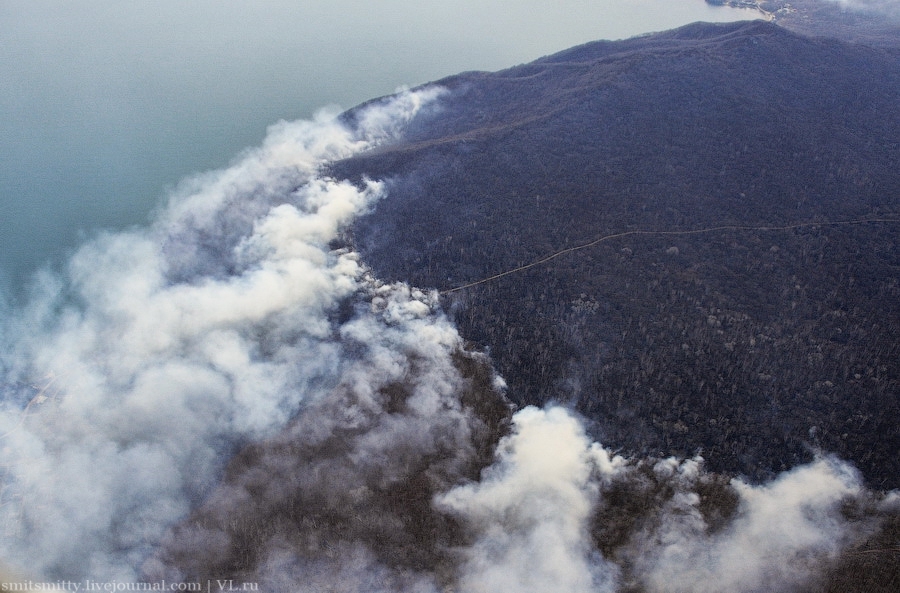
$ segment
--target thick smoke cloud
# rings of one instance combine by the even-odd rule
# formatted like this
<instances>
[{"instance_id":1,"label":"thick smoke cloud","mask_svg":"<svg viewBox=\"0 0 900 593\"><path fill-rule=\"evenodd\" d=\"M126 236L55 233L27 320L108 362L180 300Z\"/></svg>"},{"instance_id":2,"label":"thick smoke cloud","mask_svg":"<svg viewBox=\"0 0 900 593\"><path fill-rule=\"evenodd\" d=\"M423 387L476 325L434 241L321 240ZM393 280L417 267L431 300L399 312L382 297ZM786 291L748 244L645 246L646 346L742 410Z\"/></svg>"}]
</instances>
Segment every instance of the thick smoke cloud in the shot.
<instances>
[{"instance_id":1,"label":"thick smoke cloud","mask_svg":"<svg viewBox=\"0 0 900 593\"><path fill-rule=\"evenodd\" d=\"M514 415L513 434L499 443L496 463L483 472L481 483L458 487L438 499L438 505L461 518L474 535L472 544L464 551L459 591L475 592L501 590L544 591L556 588L570 592L633 590L652 592L793 591L810 584L851 544L873 526L848 520L841 505L861 500L863 492L857 472L840 461L824 458L784 474L770 484L755 486L703 472L701 459L627 460L588 440L579 421L563 409L538 410L530 407ZM618 543L611 525L631 521Z\"/></svg>"},{"instance_id":2,"label":"thick smoke cloud","mask_svg":"<svg viewBox=\"0 0 900 593\"><path fill-rule=\"evenodd\" d=\"M379 195L380 185L370 182L362 188L318 176L320 165L385 141L439 93L435 89L405 94L361 112L356 129L348 129L332 113L312 122L276 125L262 147L248 153L229 169L188 182L153 228L104 236L82 247L71 260L66 281L46 277L42 291L9 327L4 380L6 392L1 417L3 484L1 557L28 570L52 577L134 580L137 568L158 544L166 528L183 517L216 483L226 460L242 443L271 436L283 427L305 401L336 387L348 358L334 319L341 304L371 283L353 252L328 246L347 222ZM391 308L397 324L428 313L428 305L409 296L409 302Z\"/></svg>"},{"instance_id":3,"label":"thick smoke cloud","mask_svg":"<svg viewBox=\"0 0 900 593\"><path fill-rule=\"evenodd\" d=\"M457 526L431 509L432 497L463 480L474 480L489 461L495 440L507 424L509 409L500 393L501 385L482 356L466 353L453 326L432 312L433 300L402 286L375 286L370 310L339 328L345 357L341 379L326 396L309 405L281 435L246 448L231 462L225 482L189 522L176 528L165 543L164 550L144 567L149 579L203 580L226 576L258 582L273 590L320 590L333 581L352 582L362 590L407 590L398 583L432 582L431 572L450 563L448 548L460 542Z\"/></svg>"},{"instance_id":4,"label":"thick smoke cloud","mask_svg":"<svg viewBox=\"0 0 900 593\"><path fill-rule=\"evenodd\" d=\"M685 592L814 590L847 550L877 530L877 513L859 511L876 505L852 467L827 457L785 473L769 484L754 485L703 471L703 459L627 459L590 440L579 418L561 408L527 408L516 413L507 427L505 409L493 392L490 370L478 356L457 354L455 365L464 379L442 397L444 412L425 415L398 402L411 402L424 384L416 371L404 374L404 390L391 380L378 382L382 397L366 398L373 414L360 422L354 413L359 397L372 393L358 384L306 410L288 431L237 456L224 483L192 518L174 530L148 568L149 578L204 580L220 574L273 591L455 591L463 593L514 590ZM886 511L896 496L888 496L881 505Z\"/></svg>"},{"instance_id":5,"label":"thick smoke cloud","mask_svg":"<svg viewBox=\"0 0 900 593\"><path fill-rule=\"evenodd\" d=\"M591 544L589 536L589 520L599 495L599 482L615 474L623 459L611 459L608 453L588 440L579 422L560 408L542 410L528 408L515 415L514 433L500 442L497 452L498 461L484 472L480 483L459 487L438 498L438 505L461 518L475 536L473 545L465 551L460 586L463 591L504 591L540 592L556 589L573 593L612 591L616 572L614 566L604 560Z\"/></svg>"},{"instance_id":6,"label":"thick smoke cloud","mask_svg":"<svg viewBox=\"0 0 900 593\"><path fill-rule=\"evenodd\" d=\"M841 503L856 499L861 493L859 478L852 468L835 460L821 459L782 475L770 484L755 487L737 480L732 483L732 492L737 495L737 509L728 526L718 533L709 534L709 525L699 508L701 501L695 485L702 478L693 462L677 465L671 462L658 464L654 471L670 477L680 490L662 507L657 525L636 538L629 553L648 591L670 592L757 591L790 591L809 583L860 534L841 514Z\"/></svg>"},{"instance_id":7,"label":"thick smoke cloud","mask_svg":"<svg viewBox=\"0 0 900 593\"><path fill-rule=\"evenodd\" d=\"M341 119L334 114L274 127L263 146L245 154L228 169L186 181L151 228L101 236L72 256L65 279L45 276L39 291L4 327L0 421L0 558L33 577L98 581L253 581L264 591L456 592L517 591L792 591L814 582L844 551L878 527L856 511L875 504L852 467L825 457L760 486L704 472L702 459L630 459L593 442L580 419L562 408L527 408L513 414L487 356L470 350L440 308L437 294L377 280L348 246L347 225L376 202L384 190L377 180L357 185L323 176L324 165L396 138L411 120L434 108L441 91L434 88L400 94ZM880 508L896 508L896 496L888 496Z\"/></svg>"}]
</instances>

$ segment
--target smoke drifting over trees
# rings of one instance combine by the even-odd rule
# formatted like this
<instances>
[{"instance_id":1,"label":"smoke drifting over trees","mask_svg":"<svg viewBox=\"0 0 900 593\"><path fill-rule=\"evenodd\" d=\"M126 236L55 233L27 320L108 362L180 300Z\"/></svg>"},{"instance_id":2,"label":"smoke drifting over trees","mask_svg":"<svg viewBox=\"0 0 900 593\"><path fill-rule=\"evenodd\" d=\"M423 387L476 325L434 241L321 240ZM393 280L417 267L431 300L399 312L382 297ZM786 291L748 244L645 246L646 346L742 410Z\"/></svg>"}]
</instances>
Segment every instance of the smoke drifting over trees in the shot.
<instances>
[{"instance_id":1,"label":"smoke drifting over trees","mask_svg":"<svg viewBox=\"0 0 900 593\"><path fill-rule=\"evenodd\" d=\"M473 303L443 301L433 287L380 276L353 247L378 243L352 225L391 206L393 195L433 172L426 147L462 154L503 126L477 129L448 141L424 137L456 122L457 98L478 87L462 77L446 88L431 86L372 102L348 114L274 126L262 147L247 153L230 168L185 182L150 228L100 236L73 254L64 277L47 276L26 307L5 319L2 356L0 558L27 573L47 579L191 582L225 579L255 583L264 591L459 592L501 591L813 591L848 578L872 590L854 555L861 549L881 554L896 539L898 495L871 491L854 466L822 452L758 481L717 470L715 455L654 453L597 441L599 421L557 404L511 388L567 352L601 352L577 332L616 307L586 294L564 301L567 351L550 342L522 355L521 376L496 374L494 352L465 339L441 305L463 319ZM470 314L465 329L482 324L482 336L530 331L534 337L554 323L527 290L522 300L506 298L495 320ZM727 48L787 43L770 29L693 31ZM863 193L886 182L875 173L850 168L834 182L858 183ZM711 308L701 318L709 331L745 319ZM467 221L446 204L431 202L425 207L446 226ZM444 278L481 273L487 262L475 260L439 270ZM695 245L652 245L658 258L688 257ZM518 235L502 257L524 257L537 248ZM426 232L427 247L458 246L454 237ZM889 245L886 267L897 253L890 237L873 233L871 245ZM544 60L574 71L581 48L564 60ZM510 155L483 151L511 167L528 165ZM501 134L533 130L522 120L508 124ZM538 64L516 74L549 78ZM897 571L875 575L889 588ZM664 267L648 295L668 281ZM598 60L614 46L596 46ZM866 205L888 209L892 200Z\"/></svg>"}]
</instances>

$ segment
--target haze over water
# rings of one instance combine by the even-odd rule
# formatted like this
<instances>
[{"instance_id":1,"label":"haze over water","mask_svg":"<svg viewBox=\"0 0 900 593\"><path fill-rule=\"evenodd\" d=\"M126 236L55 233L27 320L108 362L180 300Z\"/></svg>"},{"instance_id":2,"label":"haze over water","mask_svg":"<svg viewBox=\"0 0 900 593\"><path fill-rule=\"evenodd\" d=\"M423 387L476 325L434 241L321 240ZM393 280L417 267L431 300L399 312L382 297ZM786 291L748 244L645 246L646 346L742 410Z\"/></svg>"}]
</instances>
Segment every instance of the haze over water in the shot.
<instances>
[{"instance_id":1,"label":"haze over water","mask_svg":"<svg viewBox=\"0 0 900 593\"><path fill-rule=\"evenodd\" d=\"M0 93L0 287L17 295L37 267L61 265L66 253L100 229L118 229L147 222L150 211L164 203L168 192L188 174L226 166L242 149L259 143L272 123L306 117L326 104L347 108L368 99L465 70L497 70L595 39L613 39L670 28L698 20L723 21L755 17L755 13L712 7L701 1L640 0L568 1L548 5L536 2L410 2L395 0L375 4L352 1L249 3L137 1L124 4L87 0L79 3L0 1L0 76L5 82Z\"/></svg>"},{"instance_id":2,"label":"haze over water","mask_svg":"<svg viewBox=\"0 0 900 593\"><path fill-rule=\"evenodd\" d=\"M862 472L825 451L760 483L709 471L703 458L667 457L653 445L628 454L619 442L603 443L577 412L556 405L513 407L516 367L499 376L489 350L474 351L445 310L439 292L383 278L346 242L346 231L379 202L403 197L390 170L352 184L329 166L436 124L446 124L460 95L431 84L367 103L341 119L337 106L309 117L320 105L355 103L465 69L500 69L595 38L616 38L725 14L698 2L655 0L482 7L380 3L378 9L349 2L309 7L193 4L36 3L20 8L0 0L0 22L6 28L0 66L9 83L0 93L4 261L15 306L0 298L0 572L66 583L256 583L260 591L475 592L492 591L593 593L640 589L649 593L807 590L879 535L880 521L896 517L900 496L867 490ZM669 318L677 337L671 352L707 363L711 335L731 338L700 297ZM808 43L775 26L689 27L678 44L718 30L709 42L794 48ZM633 88L670 90L696 62L668 61ZM778 372L778 365L736 363L726 342L720 350L732 366L708 367L717 395L740 392L719 380L741 367ZM796 72L793 48L787 61L756 53L755 70ZM706 403L684 406L675 397L653 403L699 419ZM599 361L592 345L573 355L574 332L559 352L575 361ZM543 103L519 98L500 106L520 119ZM764 417L738 395L734 409L740 423ZM41 264L61 271L37 276L26 297L23 279ZM727 77L748 58L725 49ZM804 359L817 342L789 341ZM414 196L439 202L438 183ZM514 295L496 300L507 308L529 303ZM730 94L725 115L751 93ZM587 324L562 307L565 325ZM582 178L587 168L574 168L556 179ZM774 333L751 327L746 343ZM622 372L641 390L646 376ZM653 135L640 145L674 146ZM651 47L667 35L627 44ZM804 287L792 276L787 299ZM764 410L776 399L764 383ZM624 133L610 146L625 155ZM476 118L488 110L465 102ZM528 325L540 316L524 305ZM587 145L607 133L594 128ZM685 338L689 321L701 330Z\"/></svg>"}]
</instances>

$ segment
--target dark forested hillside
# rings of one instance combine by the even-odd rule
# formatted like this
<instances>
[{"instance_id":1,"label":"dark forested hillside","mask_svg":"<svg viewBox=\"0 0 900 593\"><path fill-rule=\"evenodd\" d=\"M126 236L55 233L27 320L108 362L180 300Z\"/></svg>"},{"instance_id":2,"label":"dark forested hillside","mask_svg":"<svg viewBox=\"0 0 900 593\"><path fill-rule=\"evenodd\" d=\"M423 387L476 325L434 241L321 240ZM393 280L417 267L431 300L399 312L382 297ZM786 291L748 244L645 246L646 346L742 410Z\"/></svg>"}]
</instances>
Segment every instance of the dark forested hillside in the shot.
<instances>
[{"instance_id":1,"label":"dark forested hillside","mask_svg":"<svg viewBox=\"0 0 900 593\"><path fill-rule=\"evenodd\" d=\"M488 349L518 404L556 400L572 403L594 423L594 432L607 444L640 453L691 455L701 452L712 469L760 478L809 458L817 447L855 462L874 488L900 487L900 362L900 173L900 58L889 50L803 37L768 22L701 24L625 41L592 43L497 73L464 73L439 82L448 89L435 116L423 119L401 142L335 165L336 176L388 178L388 195L354 227L352 240L379 276L446 291L610 234L639 231L565 254L538 266L445 295L445 303L467 338Z\"/></svg>"}]
</instances>

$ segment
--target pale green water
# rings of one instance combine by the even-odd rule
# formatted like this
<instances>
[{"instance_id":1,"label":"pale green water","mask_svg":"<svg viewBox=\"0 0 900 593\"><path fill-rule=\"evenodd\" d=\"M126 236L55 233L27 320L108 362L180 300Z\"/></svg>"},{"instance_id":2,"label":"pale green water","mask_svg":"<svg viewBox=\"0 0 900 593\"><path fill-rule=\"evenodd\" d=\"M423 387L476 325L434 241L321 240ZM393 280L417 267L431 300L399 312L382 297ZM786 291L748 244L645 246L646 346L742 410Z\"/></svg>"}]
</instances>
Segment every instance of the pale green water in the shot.
<instances>
[{"instance_id":1,"label":"pale green water","mask_svg":"<svg viewBox=\"0 0 900 593\"><path fill-rule=\"evenodd\" d=\"M503 68L597 38L619 38L702 20L737 20L754 14L709 6L701 0L623 0L546 2L411 2L396 0L374 3L352 1L239 3L160 1L104 2L99 0L69 2L0 0L0 141L0 287L19 294L29 275L41 265L59 265L86 234L145 223L168 189L190 173L223 166L244 147L258 143L270 123L307 116L324 104L346 107L393 91L400 85L414 85L465 70Z\"/></svg>"}]
</instances>

